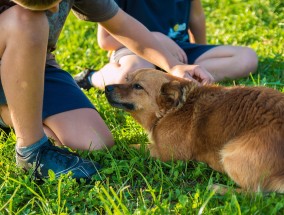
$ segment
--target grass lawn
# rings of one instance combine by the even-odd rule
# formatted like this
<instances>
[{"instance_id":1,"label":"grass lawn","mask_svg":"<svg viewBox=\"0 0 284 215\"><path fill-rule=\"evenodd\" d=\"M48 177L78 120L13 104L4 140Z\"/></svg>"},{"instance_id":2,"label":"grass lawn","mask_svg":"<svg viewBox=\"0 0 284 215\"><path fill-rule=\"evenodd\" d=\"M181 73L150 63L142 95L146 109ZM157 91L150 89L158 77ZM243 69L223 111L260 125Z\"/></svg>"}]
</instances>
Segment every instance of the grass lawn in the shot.
<instances>
[{"instance_id":1,"label":"grass lawn","mask_svg":"<svg viewBox=\"0 0 284 215\"><path fill-rule=\"evenodd\" d=\"M107 102L104 94L92 88L89 92L85 92L97 108L114 134L116 145L108 151L80 152L80 154L102 164L104 168L91 184L82 183L78 184L67 176L58 179L50 178L42 186L30 181L30 176L16 167L14 149L16 141L15 134L11 132L8 137L2 132L0 146L0 214L162 214L261 214L265 215L278 214L284 214L284 196L276 193L239 194L231 192L223 196L215 194L209 190L208 186L214 183L220 183L232 187L237 186L227 176L212 170L206 164L193 162L162 162L153 159L143 150L139 152L128 147L131 143L147 143L148 139L144 131L131 117L121 110L112 108ZM251 0L247 1L231 0L202 0L207 17L207 27L208 43L217 44L227 44L249 46L256 50L259 57L259 67L257 73L250 77L237 80L222 82L223 85L245 85L249 86L260 85L274 88L284 93L284 5L281 0ZM85 68L100 69L107 61L106 52L99 49L96 42L96 25L78 20L72 15L70 15L64 28L56 52L57 57L62 67L74 75Z\"/></svg>"}]
</instances>

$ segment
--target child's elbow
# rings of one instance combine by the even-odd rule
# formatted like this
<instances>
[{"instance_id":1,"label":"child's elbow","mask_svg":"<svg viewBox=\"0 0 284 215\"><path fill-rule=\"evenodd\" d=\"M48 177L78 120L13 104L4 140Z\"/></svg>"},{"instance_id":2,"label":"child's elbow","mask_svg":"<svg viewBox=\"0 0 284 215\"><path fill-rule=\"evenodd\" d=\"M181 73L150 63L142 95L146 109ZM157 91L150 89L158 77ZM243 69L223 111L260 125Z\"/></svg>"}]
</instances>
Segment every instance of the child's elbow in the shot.
<instances>
[{"instance_id":1,"label":"child's elbow","mask_svg":"<svg viewBox=\"0 0 284 215\"><path fill-rule=\"evenodd\" d=\"M108 41L110 40L98 40L98 45L101 49L105 50L110 51L116 50L118 45L114 42L112 40Z\"/></svg>"},{"instance_id":2,"label":"child's elbow","mask_svg":"<svg viewBox=\"0 0 284 215\"><path fill-rule=\"evenodd\" d=\"M107 42L103 40L98 40L98 46L102 49L107 50L108 46Z\"/></svg>"}]
</instances>

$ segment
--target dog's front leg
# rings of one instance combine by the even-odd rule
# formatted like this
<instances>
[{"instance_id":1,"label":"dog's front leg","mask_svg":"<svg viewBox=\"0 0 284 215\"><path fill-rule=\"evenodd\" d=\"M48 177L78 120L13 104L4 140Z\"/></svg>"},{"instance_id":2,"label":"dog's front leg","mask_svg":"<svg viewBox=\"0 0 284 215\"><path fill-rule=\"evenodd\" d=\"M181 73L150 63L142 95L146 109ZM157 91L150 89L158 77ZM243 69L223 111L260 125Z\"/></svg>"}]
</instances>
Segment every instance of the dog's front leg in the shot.
<instances>
[{"instance_id":1,"label":"dog's front leg","mask_svg":"<svg viewBox=\"0 0 284 215\"><path fill-rule=\"evenodd\" d=\"M150 152L150 156L154 158L160 158L160 155L157 145L153 144L149 144L148 147L148 148Z\"/></svg>"}]
</instances>

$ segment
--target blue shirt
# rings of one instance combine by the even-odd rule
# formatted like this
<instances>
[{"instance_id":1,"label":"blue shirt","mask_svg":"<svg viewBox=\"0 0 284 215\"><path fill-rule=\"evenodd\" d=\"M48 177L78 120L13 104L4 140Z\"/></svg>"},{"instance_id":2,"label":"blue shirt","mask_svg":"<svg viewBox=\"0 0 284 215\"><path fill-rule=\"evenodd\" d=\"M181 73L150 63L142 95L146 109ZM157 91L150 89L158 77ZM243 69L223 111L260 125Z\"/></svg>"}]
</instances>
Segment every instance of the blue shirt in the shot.
<instances>
[{"instance_id":1,"label":"blue shirt","mask_svg":"<svg viewBox=\"0 0 284 215\"><path fill-rule=\"evenodd\" d=\"M135 0L115 0L120 7L127 13L138 20L142 23L151 31L160 32L168 36L177 42L189 42L188 27L189 18L190 14L191 0Z\"/></svg>"}]
</instances>

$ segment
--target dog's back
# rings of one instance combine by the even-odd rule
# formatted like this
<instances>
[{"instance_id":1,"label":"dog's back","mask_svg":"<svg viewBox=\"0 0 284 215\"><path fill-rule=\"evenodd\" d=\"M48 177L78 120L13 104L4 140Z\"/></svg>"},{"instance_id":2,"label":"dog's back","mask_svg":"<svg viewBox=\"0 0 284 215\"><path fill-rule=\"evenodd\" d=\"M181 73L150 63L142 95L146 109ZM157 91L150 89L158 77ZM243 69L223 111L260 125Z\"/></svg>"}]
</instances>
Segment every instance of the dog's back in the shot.
<instances>
[{"instance_id":1,"label":"dog's back","mask_svg":"<svg viewBox=\"0 0 284 215\"><path fill-rule=\"evenodd\" d=\"M225 104L224 110L221 109L220 112L223 116L223 132L229 140L221 151L221 157L224 168L228 175L244 188L255 190L260 189L273 191L284 192L284 94L268 88L260 87L252 88L232 88L230 98L221 99ZM226 117L224 113L228 113L228 116Z\"/></svg>"},{"instance_id":2,"label":"dog's back","mask_svg":"<svg viewBox=\"0 0 284 215\"><path fill-rule=\"evenodd\" d=\"M190 116L190 121L184 119L177 122L181 124L176 127L183 128L187 128L186 131L182 129L179 132L188 132L186 140L191 139L184 145L190 148L191 158L208 163L213 168L220 171L224 171L236 182L245 189L256 190L260 187L265 190L270 190L284 192L284 94L268 88L260 87L235 87L227 88L221 87L207 86L205 87L197 87L188 94L186 101L180 109L170 114L166 120L182 117ZM179 150L187 151L184 148Z\"/></svg>"},{"instance_id":3,"label":"dog's back","mask_svg":"<svg viewBox=\"0 0 284 215\"><path fill-rule=\"evenodd\" d=\"M209 87L198 87L199 95L194 95L196 101L194 104L194 122L200 137L205 137L211 139L221 138L222 140L231 139L235 137L249 133L259 132L260 129L267 129L272 128L282 135L284 142L284 94L283 94L271 89L262 87L234 87L228 88L207 86ZM189 95L187 103L191 103L191 99ZM184 109L186 109L186 105L185 103ZM218 140L215 140L218 144L219 146Z\"/></svg>"}]
</instances>

